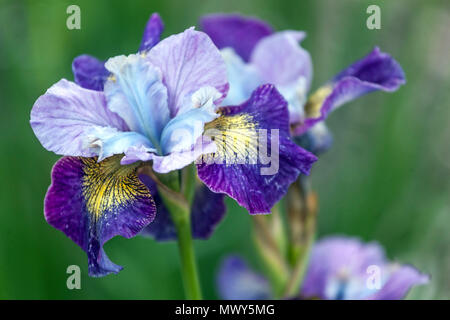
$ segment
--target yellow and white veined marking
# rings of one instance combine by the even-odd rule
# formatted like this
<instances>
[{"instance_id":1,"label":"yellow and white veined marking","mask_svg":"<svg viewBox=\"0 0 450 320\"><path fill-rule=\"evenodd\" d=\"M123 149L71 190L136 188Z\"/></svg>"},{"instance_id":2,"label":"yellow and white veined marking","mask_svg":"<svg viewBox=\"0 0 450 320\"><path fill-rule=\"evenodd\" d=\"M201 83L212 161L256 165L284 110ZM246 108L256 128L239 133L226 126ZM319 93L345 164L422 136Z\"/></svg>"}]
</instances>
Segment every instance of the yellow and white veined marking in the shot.
<instances>
[{"instance_id":1,"label":"yellow and white veined marking","mask_svg":"<svg viewBox=\"0 0 450 320\"><path fill-rule=\"evenodd\" d=\"M113 211L139 200L145 198L152 198L147 188L139 179L136 172L139 165L138 163L124 166L120 165L120 154L106 159L98 163L96 157L92 158L80 158L83 166L82 191L82 195L85 201L87 210L92 217L97 221L106 211Z\"/></svg>"},{"instance_id":2,"label":"yellow and white veined marking","mask_svg":"<svg viewBox=\"0 0 450 320\"><path fill-rule=\"evenodd\" d=\"M256 164L258 160L258 134L256 126L252 116L248 114L238 114L229 116L225 115L221 116L209 123L205 125L205 135L213 140L217 147L217 151L213 154L208 154L203 156L203 162L210 164L224 164L228 165L235 164Z\"/></svg>"}]
</instances>

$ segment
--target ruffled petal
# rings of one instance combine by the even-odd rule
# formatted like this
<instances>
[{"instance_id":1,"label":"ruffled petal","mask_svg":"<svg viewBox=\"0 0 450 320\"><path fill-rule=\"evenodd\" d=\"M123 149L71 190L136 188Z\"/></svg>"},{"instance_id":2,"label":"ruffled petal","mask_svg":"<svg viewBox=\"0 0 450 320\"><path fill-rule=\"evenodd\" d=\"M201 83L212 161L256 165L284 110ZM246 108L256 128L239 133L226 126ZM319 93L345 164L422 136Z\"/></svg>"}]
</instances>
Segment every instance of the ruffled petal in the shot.
<instances>
[{"instance_id":1,"label":"ruffled petal","mask_svg":"<svg viewBox=\"0 0 450 320\"><path fill-rule=\"evenodd\" d=\"M141 55L131 55L127 56L120 56L109 59L104 66L114 75L105 83L105 92L108 102L108 108L114 112L118 113L126 122L132 131L138 132L149 138L153 146L158 149L162 130L168 122L170 118L167 102L167 90L162 81L160 71L153 66Z\"/></svg>"},{"instance_id":2,"label":"ruffled petal","mask_svg":"<svg viewBox=\"0 0 450 320\"><path fill-rule=\"evenodd\" d=\"M162 153L165 155L175 152L181 152L187 150L191 150L193 145L197 142L198 138L202 136L205 123L211 122L219 116L216 112L216 107L213 101L222 95L214 88L208 87L200 89L192 95L193 100L189 104L195 107L171 119L164 129L161 136Z\"/></svg>"},{"instance_id":3,"label":"ruffled petal","mask_svg":"<svg viewBox=\"0 0 450 320\"><path fill-rule=\"evenodd\" d=\"M138 178L136 172L137 166L119 166L119 157L112 157L98 163L95 158L63 157L55 165L52 172L52 183L46 195L44 206L45 217L48 223L65 234L76 243L88 254L89 276L104 276L110 273L118 273L122 268L109 260L103 249L103 244L116 235L120 235L127 238L133 237L152 221L155 215L155 205L147 187Z\"/></svg>"},{"instance_id":4,"label":"ruffled petal","mask_svg":"<svg viewBox=\"0 0 450 320\"><path fill-rule=\"evenodd\" d=\"M44 147L48 150L61 155L90 157L98 155L98 149L90 143L97 139L96 133L118 131L127 131L128 127L121 117L107 108L106 100L102 92L85 89L72 82L63 79L54 85L43 95L36 101L31 112L31 117L30 124L35 134Z\"/></svg>"},{"instance_id":5,"label":"ruffled petal","mask_svg":"<svg viewBox=\"0 0 450 320\"><path fill-rule=\"evenodd\" d=\"M290 184L295 181L300 173L308 174L312 165L317 159L314 155L299 147L290 140L289 133L288 114L286 102L273 85L263 85L256 90L248 101L238 107L227 107L220 109L223 115L206 126L205 135L211 137L217 146L216 154L204 156L202 163L197 165L199 178L214 192L226 193L252 214L257 213L269 213L272 207L286 192ZM267 154L271 154L271 159L267 159ZM268 152L261 151L264 146ZM277 148L272 149L272 142Z\"/></svg>"},{"instance_id":6,"label":"ruffled petal","mask_svg":"<svg viewBox=\"0 0 450 320\"><path fill-rule=\"evenodd\" d=\"M138 51L145 51L150 50L154 46L160 41L160 37L164 29L164 25L162 20L158 13L153 13L148 21L144 30L143 37Z\"/></svg>"},{"instance_id":7,"label":"ruffled petal","mask_svg":"<svg viewBox=\"0 0 450 320\"><path fill-rule=\"evenodd\" d=\"M342 105L359 97L368 93L379 90L390 92L396 91L400 86L406 82L404 73L399 63L392 58L388 53L381 52L379 48L376 48L365 57L351 65L336 76L331 82L320 88L316 92L312 94L305 106L305 110L307 119L295 128L294 133L296 135L302 134L317 123L323 121L333 111Z\"/></svg>"},{"instance_id":8,"label":"ruffled petal","mask_svg":"<svg viewBox=\"0 0 450 320\"><path fill-rule=\"evenodd\" d=\"M196 31L191 28L182 33L168 37L160 42L148 52L146 59L161 70L163 83L167 87L168 95L168 102L171 117L175 117L179 113L186 111L184 102L195 92L201 88L209 86L214 88L222 94L222 98L225 96L228 90L226 67L218 49L214 45L211 40L205 33ZM221 101L221 98L214 102L217 104ZM188 111L192 106L187 108Z\"/></svg>"},{"instance_id":9,"label":"ruffled petal","mask_svg":"<svg viewBox=\"0 0 450 320\"><path fill-rule=\"evenodd\" d=\"M167 173L172 171L181 169L197 160L197 159L203 155L212 153L216 151L216 145L208 138L202 136L198 138L196 143L189 149L181 151L174 151L169 154L164 156L160 156L155 154L149 154L149 159L153 159L153 170L159 173Z\"/></svg>"},{"instance_id":10,"label":"ruffled petal","mask_svg":"<svg viewBox=\"0 0 450 320\"><path fill-rule=\"evenodd\" d=\"M94 57L89 55L80 55L73 60L72 65L72 70L74 75L74 79L77 84L84 88L99 91L103 91L104 84L109 75L109 71L104 67L104 61L101 61Z\"/></svg>"},{"instance_id":11,"label":"ruffled petal","mask_svg":"<svg viewBox=\"0 0 450 320\"><path fill-rule=\"evenodd\" d=\"M252 52L256 44L262 39L272 33L272 27L266 23L258 19L249 17L245 17L238 14L212 14L203 17L200 22L201 28L208 34L219 49L230 47L234 49L245 61L249 61Z\"/></svg>"},{"instance_id":12,"label":"ruffled petal","mask_svg":"<svg viewBox=\"0 0 450 320\"><path fill-rule=\"evenodd\" d=\"M225 215L226 211L223 194L213 193L207 187L202 184L197 186L191 209L191 225L193 238L198 239L208 239L216 228L218 224L222 221ZM158 213L154 221L143 230L141 234L146 236L150 236L159 241L168 241L176 239L176 230L169 213L158 193L156 185L151 178L145 175L141 175L140 179L146 184L154 198L157 208Z\"/></svg>"},{"instance_id":13,"label":"ruffled petal","mask_svg":"<svg viewBox=\"0 0 450 320\"><path fill-rule=\"evenodd\" d=\"M270 286L267 280L261 275L251 270L245 262L240 258L236 256L230 256L225 259L220 268L218 276L218 285L219 295L226 300L265 300L273 298Z\"/></svg>"}]
</instances>

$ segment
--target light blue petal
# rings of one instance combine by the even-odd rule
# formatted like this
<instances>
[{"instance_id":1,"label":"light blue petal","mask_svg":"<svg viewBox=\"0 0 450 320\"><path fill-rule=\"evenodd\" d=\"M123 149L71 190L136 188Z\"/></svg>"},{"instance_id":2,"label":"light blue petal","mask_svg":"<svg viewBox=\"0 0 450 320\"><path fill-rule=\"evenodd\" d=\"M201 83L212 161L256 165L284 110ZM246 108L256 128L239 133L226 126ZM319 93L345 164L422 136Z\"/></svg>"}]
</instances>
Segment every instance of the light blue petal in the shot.
<instances>
[{"instance_id":1,"label":"light blue petal","mask_svg":"<svg viewBox=\"0 0 450 320\"><path fill-rule=\"evenodd\" d=\"M124 153L131 148L144 148L148 152L156 152L156 150L148 139L144 136L136 132L122 132L109 128L96 129L96 128L89 133L90 141L90 147L98 150L98 156L99 154L98 162L113 155Z\"/></svg>"},{"instance_id":2,"label":"light blue petal","mask_svg":"<svg viewBox=\"0 0 450 320\"><path fill-rule=\"evenodd\" d=\"M221 52L227 66L227 72L230 88L226 97L222 103L223 106L238 105L249 99L254 89L256 89L263 82L257 71L253 66L245 63L240 56L238 56L232 48L224 48Z\"/></svg>"},{"instance_id":3,"label":"light blue petal","mask_svg":"<svg viewBox=\"0 0 450 320\"><path fill-rule=\"evenodd\" d=\"M210 122L220 116L216 112L214 102L221 94L215 89L211 87L205 87L200 89L192 95L191 100L193 108L178 115L169 122L162 132L161 141L163 156L173 152L178 152L190 150L197 140L203 133L205 123Z\"/></svg>"},{"instance_id":4,"label":"light blue petal","mask_svg":"<svg viewBox=\"0 0 450 320\"><path fill-rule=\"evenodd\" d=\"M108 103L109 109L117 113L125 120L132 131L138 132L147 137L155 148L159 149L159 141L163 129L170 119L167 98L167 89L162 83L160 71L147 62L143 56L139 55L131 55L127 56L120 56L109 59L104 66L114 75L105 83L105 93Z\"/></svg>"}]
</instances>

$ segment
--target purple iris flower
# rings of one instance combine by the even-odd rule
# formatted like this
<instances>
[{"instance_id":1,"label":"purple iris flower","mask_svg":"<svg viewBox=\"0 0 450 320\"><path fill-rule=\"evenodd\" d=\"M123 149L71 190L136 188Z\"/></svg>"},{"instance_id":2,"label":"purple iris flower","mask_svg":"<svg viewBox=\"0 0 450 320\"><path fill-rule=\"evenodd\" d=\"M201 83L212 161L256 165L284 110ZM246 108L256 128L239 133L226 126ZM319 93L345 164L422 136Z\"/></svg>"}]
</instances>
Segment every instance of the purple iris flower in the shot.
<instances>
[{"instance_id":1,"label":"purple iris flower","mask_svg":"<svg viewBox=\"0 0 450 320\"><path fill-rule=\"evenodd\" d=\"M192 163L197 163L198 178L207 186L199 191L194 200L192 217L194 232L202 237L211 232L212 224L223 215L223 196L211 196L212 192L228 194L251 213L269 213L273 205L286 193L287 189L300 173L308 174L316 157L290 141L287 103L273 85L262 85L256 88L247 101L235 106L218 107L228 92L226 65L218 49L207 35L192 28L158 42L163 27L158 15L152 15L138 53L110 58L105 63L81 56L74 60L73 68L77 84L64 79L56 83L36 101L31 112L31 127L42 145L48 150L64 156L54 165L51 184L46 196L44 210L47 221L77 243L88 255L89 275L100 276L119 271L121 267L111 262L103 251L103 244L114 236L133 237L153 221L157 206L162 208L151 195L153 181L139 178L140 168L150 164L155 172L162 174L180 169ZM278 171L264 176L260 173L266 164L259 162L253 139L257 130L268 130L267 137L271 142L272 129L276 130L279 152ZM253 160L246 162L216 162L230 157L230 153L238 157ZM159 231L161 239L173 236L173 231ZM207 216L214 208L216 202L217 216ZM231 137L233 142L230 149L227 140L220 137ZM205 198L210 202L211 207L204 207Z\"/></svg>"},{"instance_id":2,"label":"purple iris flower","mask_svg":"<svg viewBox=\"0 0 450 320\"><path fill-rule=\"evenodd\" d=\"M230 87L231 88L223 104L237 104L247 99L251 92L262 83L272 83L288 102L290 121L293 137L302 136L306 147L317 154L327 149L332 144L332 138L325 125L324 121L331 112L346 103L367 93L378 90L391 92L397 90L399 86L405 83L405 77L401 66L389 55L376 48L365 57L346 68L331 80L308 97L312 76L313 67L309 53L298 44L307 36L304 32L290 30L278 32L274 32L271 26L264 22L254 18L245 17L238 14L212 14L201 18L201 27L211 38L221 51L227 64Z\"/></svg>"},{"instance_id":3,"label":"purple iris flower","mask_svg":"<svg viewBox=\"0 0 450 320\"><path fill-rule=\"evenodd\" d=\"M305 277L298 296L303 299L333 299L356 300L363 299L390 300L403 299L413 286L425 284L429 281L429 276L421 273L411 265L402 265L387 261L383 249L376 243L365 244L354 238L340 237L328 237L316 243L313 248ZM267 281L264 277L254 272L238 257L232 256L225 260L220 270L218 278L218 286L221 297L225 299L269 299L273 296Z\"/></svg>"}]
</instances>

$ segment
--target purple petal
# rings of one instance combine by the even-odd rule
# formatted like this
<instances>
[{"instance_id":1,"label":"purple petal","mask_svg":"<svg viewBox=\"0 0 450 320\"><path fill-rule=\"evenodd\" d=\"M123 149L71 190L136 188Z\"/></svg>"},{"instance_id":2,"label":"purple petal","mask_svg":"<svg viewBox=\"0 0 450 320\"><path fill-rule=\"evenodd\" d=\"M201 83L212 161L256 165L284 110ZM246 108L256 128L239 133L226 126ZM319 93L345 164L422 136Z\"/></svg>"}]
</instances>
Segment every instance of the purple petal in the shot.
<instances>
[{"instance_id":1,"label":"purple petal","mask_svg":"<svg viewBox=\"0 0 450 320\"><path fill-rule=\"evenodd\" d=\"M199 178L214 192L226 193L252 214L257 213L269 213L272 207L286 192L290 184L295 181L300 173L308 174L312 165L317 159L314 155L299 147L289 139L289 119L286 102L273 85L263 85L254 91L250 99L240 106L222 108L222 116L218 118L209 124L206 133L213 132L212 136L217 146L217 151L213 158L220 161L214 163L210 161L213 156L203 157L203 162L197 165ZM266 172L268 165L261 163L261 152L258 152L258 133L260 129L267 130L268 154L275 155L278 150L278 159L274 159L270 165L274 172ZM271 149L272 135L280 148L272 153ZM231 158L232 162L227 160L230 155L237 155L236 159ZM228 137L232 138L230 143Z\"/></svg>"},{"instance_id":2,"label":"purple petal","mask_svg":"<svg viewBox=\"0 0 450 320\"><path fill-rule=\"evenodd\" d=\"M109 75L109 73L104 66L104 61L101 61L94 57L89 55L80 55L73 60L72 65L72 70L74 75L74 79L77 84L84 88L99 91L103 91L104 84Z\"/></svg>"},{"instance_id":3,"label":"purple petal","mask_svg":"<svg viewBox=\"0 0 450 320\"><path fill-rule=\"evenodd\" d=\"M302 288L301 293L306 298L317 297L323 299L335 299L327 292L327 288L331 282L342 277L344 280L353 277L361 278L365 279L367 274L366 271L368 266L373 265L382 266L385 262L384 250L377 243L363 244L358 240L353 238L337 237L328 237L316 243L313 248L310 259L309 264ZM366 285L363 282L362 286Z\"/></svg>"},{"instance_id":4,"label":"purple petal","mask_svg":"<svg viewBox=\"0 0 450 320\"><path fill-rule=\"evenodd\" d=\"M171 36L163 40L154 47L148 53L147 58L150 62L161 70L163 81L168 91L168 98L171 117L174 117L183 107L184 102L187 101L188 97L198 90L203 87L212 87L218 90L222 94L222 98L217 100L216 105L226 95L228 88L226 66L218 50L214 45L209 37L205 33L196 31L191 28L180 34Z\"/></svg>"},{"instance_id":5,"label":"purple petal","mask_svg":"<svg viewBox=\"0 0 450 320\"><path fill-rule=\"evenodd\" d=\"M245 17L238 14L212 14L203 17L200 22L201 27L211 38L217 47L220 49L227 47L233 48L245 61L249 61L252 52L257 43L262 39L272 33L272 27L266 23L256 18Z\"/></svg>"},{"instance_id":6,"label":"purple petal","mask_svg":"<svg viewBox=\"0 0 450 320\"><path fill-rule=\"evenodd\" d=\"M212 192L204 185L202 184L197 187L192 207L192 229L193 237L197 239L208 239L225 216L226 208L224 200L225 196L226 195Z\"/></svg>"},{"instance_id":7,"label":"purple petal","mask_svg":"<svg viewBox=\"0 0 450 320\"><path fill-rule=\"evenodd\" d=\"M251 56L250 63L259 71L264 83L271 83L275 85L279 91L288 102L290 122L295 123L304 119L304 113L303 108L306 101L306 96L309 89L312 77L312 62L309 53L300 46L299 42L305 38L306 34L300 31L284 31L275 33L261 40L256 46Z\"/></svg>"},{"instance_id":8,"label":"purple petal","mask_svg":"<svg viewBox=\"0 0 450 320\"><path fill-rule=\"evenodd\" d=\"M224 260L220 269L218 276L218 285L219 295L226 300L265 300L273 298L270 286L267 280L263 276L252 271L242 259L236 256L230 256Z\"/></svg>"},{"instance_id":9,"label":"purple petal","mask_svg":"<svg viewBox=\"0 0 450 320\"><path fill-rule=\"evenodd\" d=\"M141 43L138 51L145 51L150 49L154 46L160 41L160 37L164 29L164 25L162 20L158 13L153 13L150 18L146 25Z\"/></svg>"},{"instance_id":10,"label":"purple petal","mask_svg":"<svg viewBox=\"0 0 450 320\"><path fill-rule=\"evenodd\" d=\"M36 101L31 112L31 126L35 134L44 147L48 150L62 155L91 157L98 154L89 144L94 137L91 137L94 131L100 132L111 129L121 131L127 131L128 128L124 121L115 113L110 111L107 107L105 98L103 93L82 88L74 83L63 79L54 85L43 95Z\"/></svg>"},{"instance_id":11,"label":"purple petal","mask_svg":"<svg viewBox=\"0 0 450 320\"><path fill-rule=\"evenodd\" d=\"M317 123L326 119L329 114L340 106L361 96L374 91L380 90L388 92L396 91L400 86L406 82L404 73L399 63L386 53L382 52L376 47L373 51L341 72L328 84L316 91L311 97L305 107L308 118L304 123L295 129L295 135L300 135Z\"/></svg>"},{"instance_id":12,"label":"purple petal","mask_svg":"<svg viewBox=\"0 0 450 320\"><path fill-rule=\"evenodd\" d=\"M153 220L155 213L155 206L148 189L138 178L136 174L136 166L123 167L119 165L117 157L113 157L98 163L95 158L62 157L55 165L52 172L52 183L46 195L44 206L45 218L49 224L63 232L88 254L89 276L101 276L118 272L123 268L110 261L103 250L103 244L116 235L120 235L127 238L133 237Z\"/></svg>"},{"instance_id":13,"label":"purple petal","mask_svg":"<svg viewBox=\"0 0 450 320\"><path fill-rule=\"evenodd\" d=\"M194 200L191 209L191 220L192 234L195 239L207 239L210 237L217 226L222 220L226 211L224 200L224 195L211 192L206 186L201 185L196 188ZM157 191L156 185L151 178L145 175L141 175L140 178L149 189L155 201L157 209L157 214L154 221L142 231L142 235L148 235L159 241L176 240L176 230L172 220Z\"/></svg>"},{"instance_id":14,"label":"purple petal","mask_svg":"<svg viewBox=\"0 0 450 320\"><path fill-rule=\"evenodd\" d=\"M374 300L396 300L403 299L411 288L416 285L421 285L429 283L429 276L420 272L413 267L408 265L397 267L395 271L393 271L389 278L380 291L373 295L368 298Z\"/></svg>"},{"instance_id":15,"label":"purple petal","mask_svg":"<svg viewBox=\"0 0 450 320\"><path fill-rule=\"evenodd\" d=\"M428 277L409 266L400 266L391 264L387 261L382 248L376 243L365 244L354 238L336 237L329 237L316 243L312 251L308 268L301 291L301 296L308 298L335 299L399 299L404 297L411 286L428 282ZM378 281L373 277L379 276ZM379 287L375 286L377 282Z\"/></svg>"},{"instance_id":16,"label":"purple petal","mask_svg":"<svg viewBox=\"0 0 450 320\"><path fill-rule=\"evenodd\" d=\"M270 83L283 86L296 82L301 77L306 80L306 88L308 91L312 76L312 62L309 53L298 44L305 38L306 34L300 31L284 31L275 33L261 40L256 46L251 56L250 63L254 64L266 83Z\"/></svg>"}]
</instances>

